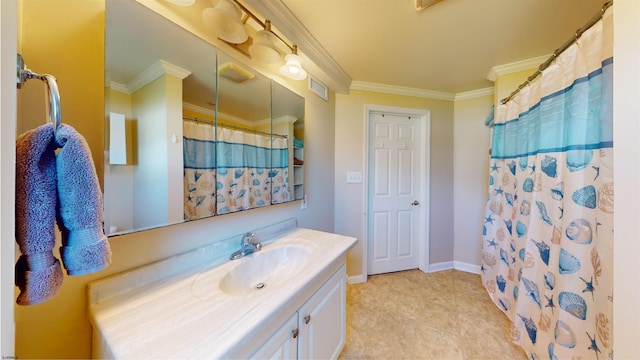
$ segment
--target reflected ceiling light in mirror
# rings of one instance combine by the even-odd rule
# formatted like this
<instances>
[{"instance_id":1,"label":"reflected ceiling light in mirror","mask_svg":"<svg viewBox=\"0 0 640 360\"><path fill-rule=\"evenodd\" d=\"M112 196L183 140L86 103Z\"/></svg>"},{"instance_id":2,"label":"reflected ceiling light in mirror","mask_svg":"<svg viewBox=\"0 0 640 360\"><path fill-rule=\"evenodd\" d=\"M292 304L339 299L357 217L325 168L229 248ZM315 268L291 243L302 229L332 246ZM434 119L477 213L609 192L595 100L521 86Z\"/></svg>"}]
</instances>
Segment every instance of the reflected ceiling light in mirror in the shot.
<instances>
[{"instance_id":1,"label":"reflected ceiling light in mirror","mask_svg":"<svg viewBox=\"0 0 640 360\"><path fill-rule=\"evenodd\" d=\"M271 23L267 18L265 21L264 30L259 31L254 35L253 43L249 48L249 52L252 58L265 63L277 63L282 60L281 56L274 44L276 37L271 31Z\"/></svg>"},{"instance_id":2,"label":"reflected ceiling light in mirror","mask_svg":"<svg viewBox=\"0 0 640 360\"><path fill-rule=\"evenodd\" d=\"M236 44L244 43L248 38L248 34L246 28L241 20L242 12L239 6L233 0L213 0L214 7L205 9L202 14L203 20L207 26L215 32L219 38L228 42Z\"/></svg>"},{"instance_id":3,"label":"reflected ceiling light in mirror","mask_svg":"<svg viewBox=\"0 0 640 360\"><path fill-rule=\"evenodd\" d=\"M301 58L297 54L297 46L293 44L292 50L292 54L287 55L285 58L286 63L280 69L280 73L294 80L301 80L306 79L307 73L302 66L302 62Z\"/></svg>"}]
</instances>

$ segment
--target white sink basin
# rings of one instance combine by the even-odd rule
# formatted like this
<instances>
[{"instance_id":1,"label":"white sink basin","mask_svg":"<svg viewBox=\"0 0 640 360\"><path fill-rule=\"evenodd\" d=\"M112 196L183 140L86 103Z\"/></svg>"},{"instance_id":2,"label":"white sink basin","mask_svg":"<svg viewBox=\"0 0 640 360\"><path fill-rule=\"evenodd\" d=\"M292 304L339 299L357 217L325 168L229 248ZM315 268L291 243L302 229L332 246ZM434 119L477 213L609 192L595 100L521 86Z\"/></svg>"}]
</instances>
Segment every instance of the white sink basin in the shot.
<instances>
[{"instance_id":1,"label":"white sink basin","mask_svg":"<svg viewBox=\"0 0 640 360\"><path fill-rule=\"evenodd\" d=\"M231 295L245 295L273 288L299 274L301 269L305 266L309 259L309 251L303 247L293 246L285 246L257 252L238 260L238 265L229 270L221 279L219 285L220 289L224 292Z\"/></svg>"}]
</instances>

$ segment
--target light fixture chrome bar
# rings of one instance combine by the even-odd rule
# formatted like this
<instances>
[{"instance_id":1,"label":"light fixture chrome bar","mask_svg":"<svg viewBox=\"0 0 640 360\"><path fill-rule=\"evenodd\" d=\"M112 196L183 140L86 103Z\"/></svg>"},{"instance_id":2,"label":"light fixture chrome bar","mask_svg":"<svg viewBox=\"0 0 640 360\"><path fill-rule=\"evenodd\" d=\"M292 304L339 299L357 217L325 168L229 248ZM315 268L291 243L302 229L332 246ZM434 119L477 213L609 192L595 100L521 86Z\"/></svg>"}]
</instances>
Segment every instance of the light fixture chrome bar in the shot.
<instances>
[{"instance_id":1,"label":"light fixture chrome bar","mask_svg":"<svg viewBox=\"0 0 640 360\"><path fill-rule=\"evenodd\" d=\"M271 24L269 19L265 19L265 21L260 20L260 19L247 8L237 0L233 0L242 10L246 14L253 19L259 24L266 30L270 32L277 38L295 54L297 51L297 46L294 44L290 44L286 41L278 34L271 30Z\"/></svg>"},{"instance_id":2,"label":"light fixture chrome bar","mask_svg":"<svg viewBox=\"0 0 640 360\"><path fill-rule=\"evenodd\" d=\"M582 27L577 30L573 36L557 49L554 52L546 61L539 66L538 70L528 77L526 81L519 85L517 89L513 91L510 95L500 101L500 104L504 105L508 102L524 88L532 82L536 78L541 75L544 70L562 53L579 39L585 31L586 31L598 22L602 17L608 8L613 5L613 0L604 4L599 12L594 16Z\"/></svg>"}]
</instances>

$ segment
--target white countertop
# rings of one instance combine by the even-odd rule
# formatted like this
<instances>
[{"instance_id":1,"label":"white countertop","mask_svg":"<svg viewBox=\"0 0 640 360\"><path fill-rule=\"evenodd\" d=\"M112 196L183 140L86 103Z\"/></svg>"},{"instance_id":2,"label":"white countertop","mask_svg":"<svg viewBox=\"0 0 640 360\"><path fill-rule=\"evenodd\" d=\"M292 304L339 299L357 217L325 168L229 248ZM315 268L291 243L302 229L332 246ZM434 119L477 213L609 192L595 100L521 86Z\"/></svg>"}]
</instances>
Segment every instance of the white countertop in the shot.
<instances>
[{"instance_id":1,"label":"white countertop","mask_svg":"<svg viewBox=\"0 0 640 360\"><path fill-rule=\"evenodd\" d=\"M219 290L218 285L223 275L248 258L230 261L216 267L187 273L181 276L176 276L155 286L146 286L142 289L133 289L112 297L99 300L90 305L91 321L102 337L102 346L116 358L126 359L157 358L222 358L238 353L237 349L261 332L267 331L272 322L278 322L281 316L291 316L300 305L297 300L311 295L319 281L323 282L333 273L332 269L344 264L347 252L356 242L355 238L313 230L297 228L282 235L280 239L263 247L263 251L285 246L302 246L310 251L309 260L299 274L284 283L241 296L229 295Z\"/></svg>"}]
</instances>

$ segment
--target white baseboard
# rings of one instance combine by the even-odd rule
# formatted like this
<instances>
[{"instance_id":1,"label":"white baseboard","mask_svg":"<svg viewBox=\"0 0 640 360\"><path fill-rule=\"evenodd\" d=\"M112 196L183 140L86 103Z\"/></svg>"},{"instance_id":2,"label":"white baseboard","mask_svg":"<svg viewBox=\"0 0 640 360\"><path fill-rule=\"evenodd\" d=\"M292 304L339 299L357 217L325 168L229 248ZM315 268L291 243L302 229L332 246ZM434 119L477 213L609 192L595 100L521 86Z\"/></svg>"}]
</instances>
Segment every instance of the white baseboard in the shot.
<instances>
[{"instance_id":1,"label":"white baseboard","mask_svg":"<svg viewBox=\"0 0 640 360\"><path fill-rule=\"evenodd\" d=\"M470 273L480 274L480 266L456 261L447 261L449 262L444 262L432 264L428 265L428 273L454 269ZM355 275L353 276L349 276L347 280L348 284L356 284L363 283L367 281L367 276L363 275Z\"/></svg>"},{"instance_id":2,"label":"white baseboard","mask_svg":"<svg viewBox=\"0 0 640 360\"><path fill-rule=\"evenodd\" d=\"M454 269L454 263L453 261L450 261L446 262L442 262L428 265L428 272L435 272L447 270Z\"/></svg>"},{"instance_id":3,"label":"white baseboard","mask_svg":"<svg viewBox=\"0 0 640 360\"><path fill-rule=\"evenodd\" d=\"M480 266L478 265L471 264L455 261L454 262L454 269L470 273L479 274L481 273Z\"/></svg>"},{"instance_id":4,"label":"white baseboard","mask_svg":"<svg viewBox=\"0 0 640 360\"><path fill-rule=\"evenodd\" d=\"M429 272L435 272L453 269L457 270L476 274L480 274L480 266L456 261L451 261L447 262L444 262L432 264L429 265Z\"/></svg>"},{"instance_id":5,"label":"white baseboard","mask_svg":"<svg viewBox=\"0 0 640 360\"><path fill-rule=\"evenodd\" d=\"M357 275L353 276L349 276L347 280L347 283L350 284L354 284L365 283L367 280L367 276L363 275Z\"/></svg>"}]
</instances>

